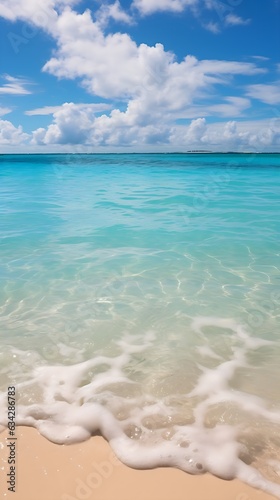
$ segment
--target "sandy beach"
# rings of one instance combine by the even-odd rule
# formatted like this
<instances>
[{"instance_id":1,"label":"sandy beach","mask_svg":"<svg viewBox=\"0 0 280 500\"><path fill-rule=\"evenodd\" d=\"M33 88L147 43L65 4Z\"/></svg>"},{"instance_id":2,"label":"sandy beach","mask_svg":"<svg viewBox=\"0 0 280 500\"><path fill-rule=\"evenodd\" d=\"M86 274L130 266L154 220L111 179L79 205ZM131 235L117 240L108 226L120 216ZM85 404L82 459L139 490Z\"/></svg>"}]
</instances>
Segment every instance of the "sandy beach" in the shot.
<instances>
[{"instance_id":1,"label":"sandy beach","mask_svg":"<svg viewBox=\"0 0 280 500\"><path fill-rule=\"evenodd\" d=\"M8 491L7 475L10 467L7 462L9 455L9 449L7 444L13 442L7 440L8 435L5 430L0 434L1 457L1 498L19 500L155 500L222 500L268 500L274 497L252 488L236 480L230 481L223 481L208 474L201 476L191 476L179 470L164 468L149 470L134 470L124 465L118 460L108 444L102 437L94 437L85 442L68 446L55 445L44 438L34 429L26 427L18 427L16 435L16 493Z\"/></svg>"}]
</instances>

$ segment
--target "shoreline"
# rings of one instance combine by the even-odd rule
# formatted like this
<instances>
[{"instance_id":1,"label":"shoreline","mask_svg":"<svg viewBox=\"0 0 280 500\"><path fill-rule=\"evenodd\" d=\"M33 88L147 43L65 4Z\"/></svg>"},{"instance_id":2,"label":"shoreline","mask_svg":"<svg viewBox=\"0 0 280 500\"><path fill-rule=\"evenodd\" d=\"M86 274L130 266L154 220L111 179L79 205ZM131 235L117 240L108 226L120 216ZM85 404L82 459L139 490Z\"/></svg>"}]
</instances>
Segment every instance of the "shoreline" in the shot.
<instances>
[{"instance_id":1,"label":"shoreline","mask_svg":"<svg viewBox=\"0 0 280 500\"><path fill-rule=\"evenodd\" d=\"M277 498L260 490L255 489L238 480L224 481L209 474L194 476L190 475L180 470L171 468L160 468L149 470L136 470L130 468L119 461L104 438L96 436L84 442L70 445L57 445L42 437L35 428L19 426L16 430L16 493L8 491L7 476L10 466L7 462L9 454L7 444L9 443L7 429L0 434L1 456L0 460L1 476L0 488L1 498L15 500L172 500L272 500Z\"/></svg>"}]
</instances>

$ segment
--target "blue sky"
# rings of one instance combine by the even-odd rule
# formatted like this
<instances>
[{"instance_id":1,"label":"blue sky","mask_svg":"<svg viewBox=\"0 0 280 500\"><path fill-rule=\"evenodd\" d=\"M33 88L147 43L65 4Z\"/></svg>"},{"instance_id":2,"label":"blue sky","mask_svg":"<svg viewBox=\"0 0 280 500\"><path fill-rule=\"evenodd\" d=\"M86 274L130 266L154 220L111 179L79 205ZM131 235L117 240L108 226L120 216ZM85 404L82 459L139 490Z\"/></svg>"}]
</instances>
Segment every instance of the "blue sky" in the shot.
<instances>
[{"instance_id":1,"label":"blue sky","mask_svg":"<svg viewBox=\"0 0 280 500\"><path fill-rule=\"evenodd\" d=\"M98 0L0 0L1 65L0 82L0 152L97 151L182 151L193 150L280 151L280 0L270 0L125 0L102 2Z\"/></svg>"}]
</instances>

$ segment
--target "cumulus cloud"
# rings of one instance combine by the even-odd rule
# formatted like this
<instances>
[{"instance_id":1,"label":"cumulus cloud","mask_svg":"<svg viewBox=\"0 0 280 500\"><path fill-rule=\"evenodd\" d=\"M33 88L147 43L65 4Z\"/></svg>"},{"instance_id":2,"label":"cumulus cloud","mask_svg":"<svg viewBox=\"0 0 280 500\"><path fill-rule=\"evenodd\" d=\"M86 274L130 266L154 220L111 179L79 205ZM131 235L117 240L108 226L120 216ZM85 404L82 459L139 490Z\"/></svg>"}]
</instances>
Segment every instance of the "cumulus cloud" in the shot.
<instances>
[{"instance_id":1,"label":"cumulus cloud","mask_svg":"<svg viewBox=\"0 0 280 500\"><path fill-rule=\"evenodd\" d=\"M223 136L228 139L232 139L236 137L237 135L237 123L234 121L231 121L227 122L224 129Z\"/></svg>"},{"instance_id":2,"label":"cumulus cloud","mask_svg":"<svg viewBox=\"0 0 280 500\"><path fill-rule=\"evenodd\" d=\"M207 129L206 122L205 118L199 118L197 119L192 121L187 130L186 136L186 140L191 144L196 144L199 142L203 142L205 134Z\"/></svg>"},{"instance_id":3,"label":"cumulus cloud","mask_svg":"<svg viewBox=\"0 0 280 500\"><path fill-rule=\"evenodd\" d=\"M232 121L207 124L205 120L199 119L191 122L186 132L182 130L173 131L173 141L178 140L178 136L183 137L189 149L196 148L225 151L229 150L244 151L251 150L261 152L270 149L274 149L279 150L280 144L280 119L265 120L258 122L240 122Z\"/></svg>"},{"instance_id":4,"label":"cumulus cloud","mask_svg":"<svg viewBox=\"0 0 280 500\"><path fill-rule=\"evenodd\" d=\"M10 121L4 120L0 120L0 145L16 145L21 144L26 141L29 137L29 135L23 132L22 128L21 126L17 127L14 126Z\"/></svg>"},{"instance_id":5,"label":"cumulus cloud","mask_svg":"<svg viewBox=\"0 0 280 500\"><path fill-rule=\"evenodd\" d=\"M139 117L136 110L129 106L126 112L124 112L114 109L109 116L104 114L100 116L96 116L91 106L86 106L82 107L73 103L65 103L59 110L54 113L54 121L47 129L39 128L33 132L32 144L79 144L103 146L101 145L113 146L154 143L168 141L169 128L165 125L156 122L144 123L139 122Z\"/></svg>"},{"instance_id":6,"label":"cumulus cloud","mask_svg":"<svg viewBox=\"0 0 280 500\"><path fill-rule=\"evenodd\" d=\"M48 31L51 31L58 17L60 11L66 6L72 6L78 3L81 0L2 0L0 4L0 16L13 21L19 19L26 20L32 23L38 27L43 28Z\"/></svg>"},{"instance_id":7,"label":"cumulus cloud","mask_svg":"<svg viewBox=\"0 0 280 500\"><path fill-rule=\"evenodd\" d=\"M134 22L133 17L129 15L126 11L122 9L119 0L117 0L111 4L102 4L98 11L96 12L95 17L102 26L106 25L110 19L113 19L114 21L129 24L133 24Z\"/></svg>"},{"instance_id":8,"label":"cumulus cloud","mask_svg":"<svg viewBox=\"0 0 280 500\"><path fill-rule=\"evenodd\" d=\"M0 94L24 95L31 94L31 91L26 88L29 82L25 80L20 78L16 78L9 75L5 75L2 77L7 83L3 84L0 88Z\"/></svg>"},{"instance_id":9,"label":"cumulus cloud","mask_svg":"<svg viewBox=\"0 0 280 500\"><path fill-rule=\"evenodd\" d=\"M90 12L86 11L82 14L78 14L67 8L59 17L57 24L57 33L58 49L54 56L44 65L44 70L60 78L62 77L71 79L80 78L85 88L91 93L104 98L140 99L150 101L152 91L156 107L159 102L165 106L178 108L190 103L196 94L216 83L225 83L229 76L237 74L253 75L264 71L252 63L228 61L199 61L194 57L188 56L178 64L173 53L165 51L162 44L157 44L153 47L143 44L137 45L128 34L116 33L105 35L98 23L92 20Z\"/></svg>"},{"instance_id":10,"label":"cumulus cloud","mask_svg":"<svg viewBox=\"0 0 280 500\"><path fill-rule=\"evenodd\" d=\"M270 84L255 84L247 86L247 95L252 98L257 99L267 104L273 105L280 104L280 81Z\"/></svg>"},{"instance_id":11,"label":"cumulus cloud","mask_svg":"<svg viewBox=\"0 0 280 500\"><path fill-rule=\"evenodd\" d=\"M57 23L58 41L59 48L55 56L44 66L44 70L59 77L70 78L82 78L84 86L91 92L106 98L111 98L127 94L131 88L137 84L137 76L134 71L134 67L137 63L137 46L128 35L116 33L105 36L97 22L93 22L89 10L80 15L68 9L60 15Z\"/></svg>"},{"instance_id":12,"label":"cumulus cloud","mask_svg":"<svg viewBox=\"0 0 280 500\"><path fill-rule=\"evenodd\" d=\"M140 119L134 101L125 112L115 109L108 115L96 116L90 108L82 108L72 103L67 103L55 113L53 123L46 128L39 128L33 132L32 145L39 145L82 145L96 149L100 147L118 148L126 146L135 147L145 150L149 147L159 145L166 147L170 150L178 149L183 150L196 148L200 149L225 150L231 149L238 150L263 150L268 147L279 149L280 145L280 119L274 119L257 122L237 122L231 120L227 122L209 123L202 117L192 120L189 125L174 126L174 123L162 120L162 116Z\"/></svg>"},{"instance_id":13,"label":"cumulus cloud","mask_svg":"<svg viewBox=\"0 0 280 500\"><path fill-rule=\"evenodd\" d=\"M94 120L94 114L91 108L78 106L72 103L66 103L54 112L54 122L46 129L40 128L33 132L32 144L87 144L90 134L92 123Z\"/></svg>"}]
</instances>

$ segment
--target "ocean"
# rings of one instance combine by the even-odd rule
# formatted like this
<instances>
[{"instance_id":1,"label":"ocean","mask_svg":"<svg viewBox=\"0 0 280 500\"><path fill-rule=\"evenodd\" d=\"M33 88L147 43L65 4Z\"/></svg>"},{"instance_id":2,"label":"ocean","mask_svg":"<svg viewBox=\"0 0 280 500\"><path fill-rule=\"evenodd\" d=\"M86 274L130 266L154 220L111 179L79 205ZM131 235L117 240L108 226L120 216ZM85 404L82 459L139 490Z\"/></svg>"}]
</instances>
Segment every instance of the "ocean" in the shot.
<instances>
[{"instance_id":1,"label":"ocean","mask_svg":"<svg viewBox=\"0 0 280 500\"><path fill-rule=\"evenodd\" d=\"M104 436L122 461L133 467L173 466L194 474L209 472L225 479L237 477L280 497L280 271L280 154L53 154L49 155L0 155L0 281L0 325L0 421L2 429L7 426L7 389L15 386L17 425L35 426L44 437L57 443L81 442L97 432Z\"/></svg>"}]
</instances>

